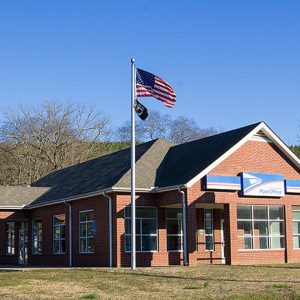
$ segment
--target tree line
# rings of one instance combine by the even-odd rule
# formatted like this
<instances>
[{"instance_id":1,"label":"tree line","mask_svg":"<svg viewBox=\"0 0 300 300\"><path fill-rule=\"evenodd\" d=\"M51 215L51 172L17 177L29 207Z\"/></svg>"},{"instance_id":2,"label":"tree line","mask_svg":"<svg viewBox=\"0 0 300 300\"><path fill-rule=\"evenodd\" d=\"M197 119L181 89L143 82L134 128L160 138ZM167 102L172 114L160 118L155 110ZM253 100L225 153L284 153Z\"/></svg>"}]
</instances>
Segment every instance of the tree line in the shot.
<instances>
[{"instance_id":1,"label":"tree line","mask_svg":"<svg viewBox=\"0 0 300 300\"><path fill-rule=\"evenodd\" d=\"M113 152L126 148L130 145L130 139L131 125L128 121L118 128L113 128L109 116L93 108L71 103L61 104L53 102L43 102L36 108L27 108L20 106L16 111L4 111L3 116L3 121L0 127L0 185L27 185L53 171ZM218 133L214 127L202 128L192 119L182 116L174 119L168 114L163 114L157 111L150 111L146 121L136 121L136 133L137 143L157 138L165 138L177 144L194 140Z\"/></svg>"}]
</instances>

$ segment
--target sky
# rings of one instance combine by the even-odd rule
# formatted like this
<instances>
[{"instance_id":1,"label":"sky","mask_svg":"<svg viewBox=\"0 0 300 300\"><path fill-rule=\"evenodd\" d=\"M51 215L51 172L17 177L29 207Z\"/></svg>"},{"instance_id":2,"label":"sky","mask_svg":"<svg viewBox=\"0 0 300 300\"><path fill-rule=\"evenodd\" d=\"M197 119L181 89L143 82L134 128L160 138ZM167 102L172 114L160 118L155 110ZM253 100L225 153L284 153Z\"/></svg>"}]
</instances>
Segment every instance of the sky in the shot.
<instances>
[{"instance_id":1,"label":"sky","mask_svg":"<svg viewBox=\"0 0 300 300\"><path fill-rule=\"evenodd\" d=\"M282 0L221 1L213 0L156 0L105 1L80 0L34 0L1 0L0 5L0 111L15 110L21 105L34 106L46 100L51 100L63 103L69 100L75 103L93 106L109 115L114 126L119 126L130 119L130 58L135 57L137 66L167 80L176 90L177 102L174 108L169 109L153 98L144 98L140 100L147 108L170 114L174 118L182 115L195 120L200 127L214 127L219 130L226 131L264 120L288 146L300 142L300 80L300 1Z\"/></svg>"}]
</instances>

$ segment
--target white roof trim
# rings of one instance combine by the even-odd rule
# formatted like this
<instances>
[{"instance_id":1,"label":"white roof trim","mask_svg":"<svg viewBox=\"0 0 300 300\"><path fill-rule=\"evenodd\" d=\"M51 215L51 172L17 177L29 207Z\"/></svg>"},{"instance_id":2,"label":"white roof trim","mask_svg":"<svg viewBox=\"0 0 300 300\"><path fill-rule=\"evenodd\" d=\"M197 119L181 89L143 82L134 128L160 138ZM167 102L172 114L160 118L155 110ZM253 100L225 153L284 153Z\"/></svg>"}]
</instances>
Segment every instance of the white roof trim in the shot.
<instances>
[{"instance_id":1,"label":"white roof trim","mask_svg":"<svg viewBox=\"0 0 300 300\"><path fill-rule=\"evenodd\" d=\"M264 122L261 122L248 134L236 144L221 156L205 169L187 183L187 187L191 187L193 185L206 175L213 169L226 159L255 135L258 131L262 130L266 136L270 138L274 143L296 166L300 171L300 161L298 158L281 140Z\"/></svg>"}]
</instances>

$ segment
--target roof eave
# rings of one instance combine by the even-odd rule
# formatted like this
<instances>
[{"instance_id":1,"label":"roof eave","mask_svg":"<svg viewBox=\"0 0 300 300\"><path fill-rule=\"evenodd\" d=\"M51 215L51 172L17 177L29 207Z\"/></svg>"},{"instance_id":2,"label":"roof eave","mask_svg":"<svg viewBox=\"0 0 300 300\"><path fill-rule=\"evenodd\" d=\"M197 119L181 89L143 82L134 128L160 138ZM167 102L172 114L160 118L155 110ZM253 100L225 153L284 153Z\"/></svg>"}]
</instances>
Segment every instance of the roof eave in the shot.
<instances>
[{"instance_id":1,"label":"roof eave","mask_svg":"<svg viewBox=\"0 0 300 300\"><path fill-rule=\"evenodd\" d=\"M261 122L251 131L243 138L237 143L222 155L210 165L189 181L186 185L188 187L192 186L206 175L218 165L222 162L248 141L251 137L259 131L262 130L267 136L273 140L275 144L279 147L294 164L300 171L300 161L297 157L279 137L263 122Z\"/></svg>"}]
</instances>

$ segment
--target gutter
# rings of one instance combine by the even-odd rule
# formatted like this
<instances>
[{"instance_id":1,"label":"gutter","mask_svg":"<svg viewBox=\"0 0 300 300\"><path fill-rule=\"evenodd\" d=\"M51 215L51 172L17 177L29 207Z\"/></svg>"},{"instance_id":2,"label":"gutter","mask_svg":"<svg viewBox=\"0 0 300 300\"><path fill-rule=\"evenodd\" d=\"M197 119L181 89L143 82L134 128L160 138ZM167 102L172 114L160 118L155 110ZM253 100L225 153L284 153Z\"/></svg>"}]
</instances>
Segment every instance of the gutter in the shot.
<instances>
[{"instance_id":1,"label":"gutter","mask_svg":"<svg viewBox=\"0 0 300 300\"><path fill-rule=\"evenodd\" d=\"M69 206L69 266L71 269L72 265L72 245L73 247L72 240L72 207L70 203L68 203L65 199L64 203L68 206Z\"/></svg>"},{"instance_id":2,"label":"gutter","mask_svg":"<svg viewBox=\"0 0 300 300\"><path fill-rule=\"evenodd\" d=\"M0 206L0 209L3 210L21 210L25 208L26 206L27 205L24 205L20 206Z\"/></svg>"},{"instance_id":3,"label":"gutter","mask_svg":"<svg viewBox=\"0 0 300 300\"><path fill-rule=\"evenodd\" d=\"M113 246L112 244L113 240L112 223L113 225L112 212L112 200L110 196L105 194L105 192L103 192L103 196L108 199L109 209L109 265L111 269L113 266Z\"/></svg>"},{"instance_id":4,"label":"gutter","mask_svg":"<svg viewBox=\"0 0 300 300\"><path fill-rule=\"evenodd\" d=\"M101 195L114 192L121 192L130 193L131 191L130 187L112 187L110 188L104 189L89 193L58 199L59 200L33 205L27 205L20 207L16 207L15 209L24 209L28 210L57 204L69 202L86 198L96 196L101 196ZM187 188L187 184L180 184L182 185L178 185L160 188L155 187L151 188L136 188L136 192L139 193L158 193L170 191L175 191L179 189L183 189ZM13 207L9 207L5 209L13 209L15 208ZM0 209L2 209L1 206Z\"/></svg>"},{"instance_id":5,"label":"gutter","mask_svg":"<svg viewBox=\"0 0 300 300\"><path fill-rule=\"evenodd\" d=\"M187 243L187 225L186 208L186 197L185 192L178 188L178 192L182 194L182 203L183 221L183 250L184 262L184 266L188 266L188 262Z\"/></svg>"}]
</instances>

